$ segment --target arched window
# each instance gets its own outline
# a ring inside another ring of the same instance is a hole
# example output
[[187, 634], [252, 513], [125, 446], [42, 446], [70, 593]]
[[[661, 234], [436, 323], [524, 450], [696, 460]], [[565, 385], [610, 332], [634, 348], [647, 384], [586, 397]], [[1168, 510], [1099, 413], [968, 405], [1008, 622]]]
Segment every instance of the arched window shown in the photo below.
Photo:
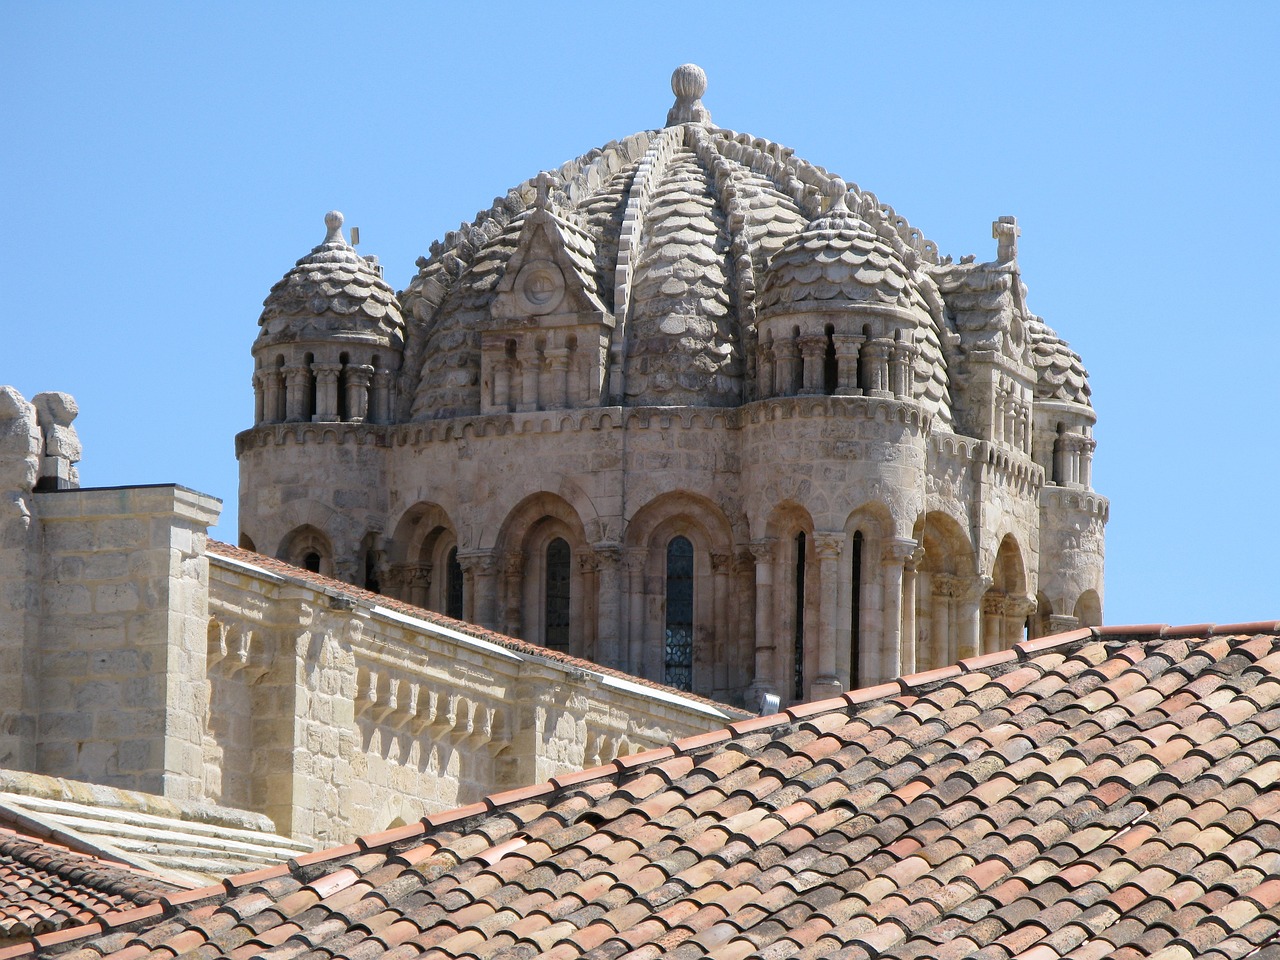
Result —
[[449, 550], [446, 561], [445, 602], [445, 615], [457, 619], [463, 619], [463, 572], [458, 559], [458, 551], [456, 546]]
[[666, 602], [664, 682], [670, 686], [687, 691], [692, 689], [693, 673], [693, 557], [693, 546], [687, 538], [678, 535], [668, 543], [666, 559]]
[[796, 535], [795, 542], [794, 648], [794, 682], [793, 697], [796, 702], [804, 701], [804, 628], [806, 537], [803, 530]]
[[850, 685], [853, 690], [862, 687], [862, 680], [860, 670], [860, 656], [861, 638], [860, 634], [862, 575], [862, 565], [864, 538], [861, 531], [855, 531], [852, 539], [851, 552], [850, 638]]
[[311, 572], [320, 573], [321, 557], [319, 553], [314, 551], [307, 552], [303, 559], [303, 568]]
[[545, 633], [544, 644], [549, 648], [568, 651], [570, 643], [570, 612], [571, 552], [568, 543], [563, 539], [557, 537], [548, 544], [546, 552], [545, 579]]

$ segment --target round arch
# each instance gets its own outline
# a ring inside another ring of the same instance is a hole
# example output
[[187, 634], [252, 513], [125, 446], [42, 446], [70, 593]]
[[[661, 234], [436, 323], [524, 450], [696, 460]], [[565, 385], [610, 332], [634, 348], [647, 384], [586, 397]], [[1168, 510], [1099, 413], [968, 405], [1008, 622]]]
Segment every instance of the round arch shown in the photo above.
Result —
[[913, 536], [922, 552], [916, 566], [915, 597], [916, 669], [932, 669], [958, 660], [961, 641], [961, 608], [966, 592], [971, 589], [976, 577], [976, 553], [966, 532], [953, 516], [941, 511], [929, 511], [918, 520], [913, 530]]

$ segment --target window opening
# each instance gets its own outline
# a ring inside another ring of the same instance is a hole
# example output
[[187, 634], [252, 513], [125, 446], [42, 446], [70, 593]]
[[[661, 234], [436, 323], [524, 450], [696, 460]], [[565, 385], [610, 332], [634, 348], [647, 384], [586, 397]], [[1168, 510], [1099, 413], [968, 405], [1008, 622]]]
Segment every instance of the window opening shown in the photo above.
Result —
[[364, 582], [364, 588], [374, 593], [380, 593], [380, 584], [377, 576], [375, 552], [371, 550], [366, 553], [365, 561]]
[[458, 551], [456, 545], [448, 553], [446, 563], [446, 581], [445, 614], [455, 619], [463, 619], [463, 572], [458, 557]]
[[851, 550], [851, 615], [850, 678], [851, 687], [856, 690], [862, 686], [862, 679], [860, 671], [860, 629], [861, 611], [862, 561], [864, 538], [861, 531], [856, 531], [853, 536]]
[[570, 577], [571, 551], [566, 541], [556, 537], [548, 546], [546, 552], [545, 579], [545, 647], [567, 651], [569, 646], [570, 610]]
[[693, 546], [687, 538], [678, 535], [668, 544], [666, 562], [665, 682], [669, 685], [685, 691], [692, 691], [693, 666]]
[[826, 344], [824, 356], [824, 393], [828, 395], [834, 395], [838, 388], [838, 363], [834, 340], [834, 326], [828, 325], [826, 329]]
[[321, 559], [320, 554], [314, 551], [307, 552], [303, 559], [303, 568], [311, 572], [316, 573], [320, 572]]
[[794, 680], [793, 699], [798, 702], [803, 700], [804, 694], [804, 629], [806, 537], [803, 531], [797, 534], [795, 541], [796, 560], [795, 565], [794, 647]]

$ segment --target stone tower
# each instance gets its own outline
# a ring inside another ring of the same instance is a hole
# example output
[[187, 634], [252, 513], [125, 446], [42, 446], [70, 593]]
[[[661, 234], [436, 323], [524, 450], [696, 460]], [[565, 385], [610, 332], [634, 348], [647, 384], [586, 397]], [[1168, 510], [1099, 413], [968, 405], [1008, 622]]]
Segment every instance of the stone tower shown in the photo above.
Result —
[[1081, 359], [1027, 307], [1012, 217], [994, 222], [995, 258], [954, 262], [890, 206], [775, 143], [712, 125], [701, 69], [678, 67], [666, 126], [611, 142], [517, 186], [430, 248], [406, 290], [394, 295], [373, 258], [360, 257], [342, 238], [340, 214], [328, 215], [329, 235], [271, 291], [255, 352], [256, 424], [237, 438], [243, 544], [513, 635], [719, 699], [752, 704], [765, 692], [798, 701], [948, 662], [1101, 616], [1105, 499], [1091, 490], [1094, 412]]

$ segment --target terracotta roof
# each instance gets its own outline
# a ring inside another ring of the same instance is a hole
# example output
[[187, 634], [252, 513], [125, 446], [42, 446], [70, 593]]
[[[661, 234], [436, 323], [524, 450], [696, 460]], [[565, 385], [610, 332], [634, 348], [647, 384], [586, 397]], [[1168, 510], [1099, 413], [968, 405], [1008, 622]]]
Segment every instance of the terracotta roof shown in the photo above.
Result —
[[103, 914], [148, 904], [180, 888], [153, 875], [78, 851], [12, 824], [0, 826], [0, 940], [26, 937], [79, 925]]
[[459, 620], [301, 568], [273, 558], [210, 539], [207, 545], [208, 553], [254, 566], [276, 575], [307, 583], [314, 588], [336, 596], [346, 597], [373, 606], [378, 606], [533, 657], [541, 658], [567, 667], [621, 679], [663, 694], [710, 706], [730, 716], [744, 716], [745, 710], [650, 680], [628, 674], [524, 640], [498, 633], [468, 622]]
[[76, 960], [168, 960], [172, 957], [370, 958], [772, 958], [1160, 958], [1274, 956], [1280, 942], [1280, 623], [1214, 626], [1145, 626], [1077, 631], [761, 718], [478, 803], [320, 853], [101, 921], [92, 938], [50, 933], [27, 947], [0, 951], [3, 960], [40, 950]]

